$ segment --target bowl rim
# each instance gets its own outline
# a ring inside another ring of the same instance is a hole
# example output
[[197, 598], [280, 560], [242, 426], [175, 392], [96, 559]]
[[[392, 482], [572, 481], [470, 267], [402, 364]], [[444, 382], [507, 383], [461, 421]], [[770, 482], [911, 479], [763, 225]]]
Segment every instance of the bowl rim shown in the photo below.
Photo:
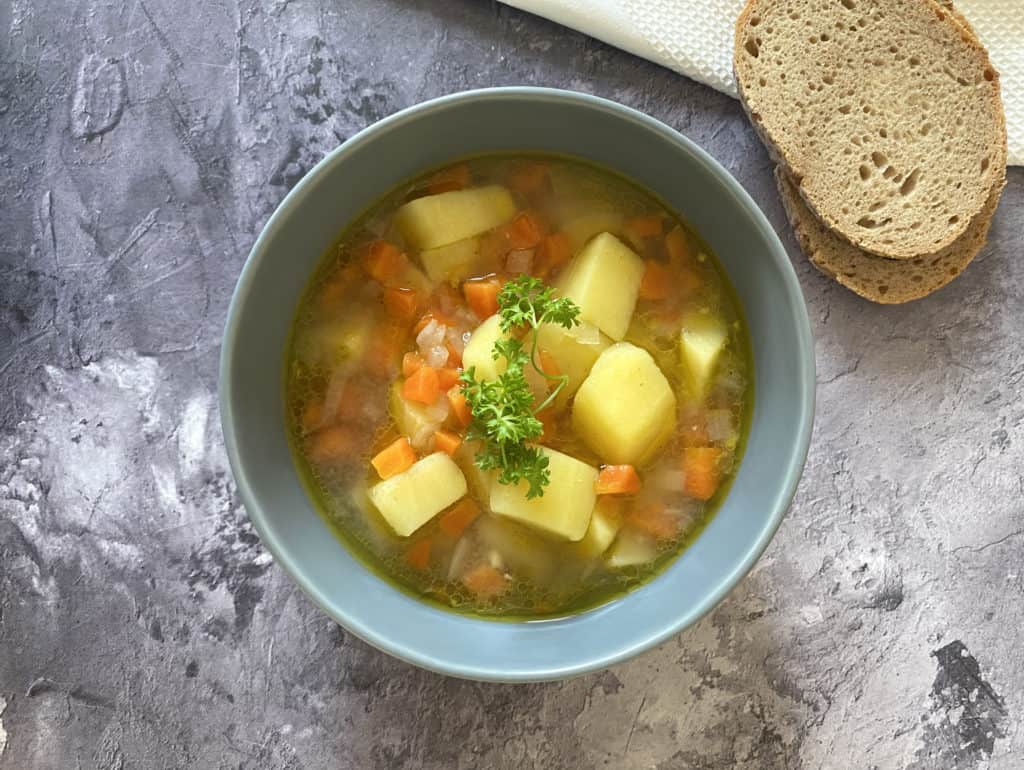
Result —
[[[440, 674], [478, 681], [529, 682], [564, 679], [604, 669], [654, 647], [699, 621], [723, 600], [757, 562], [778, 529], [795, 496], [810, 447], [816, 401], [816, 373], [813, 341], [808, 312], [799, 281], [782, 243], [761, 209], [732, 174], [700, 146], [663, 122], [640, 111], [603, 97], [566, 89], [530, 86], [507, 86], [467, 90], [441, 96], [407, 107], [366, 127], [325, 155], [284, 197], [261, 230], [243, 264], [228, 307], [219, 360], [218, 395], [224, 443], [240, 499], [263, 544], [275, 560], [321, 610], [367, 644], [405, 662]], [[550, 668], [511, 672], [439, 662], [432, 656], [395, 641], [351, 617], [343, 607], [330, 600], [306, 574], [295, 555], [284, 549], [269, 530], [263, 508], [253, 490], [236, 440], [231, 363], [241, 329], [240, 312], [272, 238], [294, 212], [317, 180], [363, 145], [422, 116], [465, 101], [507, 100], [568, 102], [612, 113], [674, 142], [720, 180], [735, 205], [747, 211], [756, 230], [769, 245], [768, 257], [779, 272], [797, 326], [796, 343], [800, 364], [796, 377], [802, 395], [796, 440], [782, 484], [752, 545], [714, 590], [704, 595], [690, 612], [679, 614], [666, 613], [665, 623], [641, 643]]]

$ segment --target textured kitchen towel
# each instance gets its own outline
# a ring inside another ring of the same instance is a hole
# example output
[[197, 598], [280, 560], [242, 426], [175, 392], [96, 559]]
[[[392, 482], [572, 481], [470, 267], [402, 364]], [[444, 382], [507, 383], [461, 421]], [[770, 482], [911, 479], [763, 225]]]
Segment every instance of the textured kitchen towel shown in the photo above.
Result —
[[[732, 46], [735, 21], [745, 0], [501, 0], [507, 4], [540, 15], [665, 66], [733, 96], [737, 93], [732, 72]], [[1007, 118], [1009, 165], [1024, 165], [1024, 0], [956, 0], [956, 7], [966, 16], [989, 51], [993, 63], [1001, 76], [1001, 90]]]

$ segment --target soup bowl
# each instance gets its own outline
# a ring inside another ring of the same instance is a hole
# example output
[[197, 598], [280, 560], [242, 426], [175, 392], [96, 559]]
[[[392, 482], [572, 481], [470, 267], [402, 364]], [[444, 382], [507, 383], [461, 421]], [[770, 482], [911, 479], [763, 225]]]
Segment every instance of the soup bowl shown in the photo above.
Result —
[[[242, 271], [229, 309], [221, 356], [220, 403], [225, 441], [241, 499], [254, 525], [275, 560], [327, 614], [370, 645], [417, 666], [464, 678], [514, 682], [563, 678], [610, 666], [677, 634], [713, 608], [754, 564], [776, 531], [795, 492], [809, 444], [814, 408], [814, 359], [809, 323], [799, 284], [784, 249], [763, 214], [735, 180], [704, 151], [667, 126], [635, 110], [590, 95], [539, 88], [500, 88], [453, 94], [406, 109], [367, 128], [325, 157], [286, 196], [259, 236]], [[565, 618], [512, 622], [463, 615], [417, 600], [373, 574], [335, 538], [307, 495], [293, 462], [286, 433], [283, 385], [284, 355], [297, 303], [319, 260], [349, 222], [400, 182], [426, 169], [471, 154], [512, 151], [548, 152], [578, 157], [617, 171], [660, 196], [707, 240], [730, 278], [748, 321], [754, 356], [754, 407], [746, 450], [727, 497], [697, 540], [654, 579], [608, 604]]]

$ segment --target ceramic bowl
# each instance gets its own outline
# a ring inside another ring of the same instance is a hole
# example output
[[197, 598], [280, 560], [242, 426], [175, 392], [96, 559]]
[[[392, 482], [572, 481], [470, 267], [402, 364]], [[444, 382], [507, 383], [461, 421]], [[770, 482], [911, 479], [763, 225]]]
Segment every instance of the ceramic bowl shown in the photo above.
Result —
[[[229, 309], [221, 360], [220, 401], [225, 441], [241, 499], [264, 543], [277, 562], [327, 614], [369, 644], [412, 664], [447, 674], [480, 680], [529, 681], [563, 678], [602, 668], [635, 655], [680, 632], [714, 607], [751, 568], [777, 529], [796, 490], [808, 448], [814, 408], [813, 348], [804, 299], [787, 255], [767, 220], [741, 186], [708, 154], [666, 125], [625, 106], [584, 94], [537, 88], [499, 88], [453, 94], [406, 109], [365, 129], [325, 157], [290, 192], [266, 224], [244, 266]], [[351, 220], [395, 185], [425, 169], [469, 154], [521, 150], [570, 154], [607, 166], [651, 189], [691, 223], [716, 252], [739, 296], [749, 324], [755, 360], [755, 403], [749, 441], [731, 490], [716, 516], [692, 546], [655, 579], [610, 604], [564, 619], [505, 623], [460, 615], [420, 602], [371, 574], [331, 533], [308, 499], [294, 467], [285, 432], [282, 370], [288, 332], [298, 300], [319, 259]]]

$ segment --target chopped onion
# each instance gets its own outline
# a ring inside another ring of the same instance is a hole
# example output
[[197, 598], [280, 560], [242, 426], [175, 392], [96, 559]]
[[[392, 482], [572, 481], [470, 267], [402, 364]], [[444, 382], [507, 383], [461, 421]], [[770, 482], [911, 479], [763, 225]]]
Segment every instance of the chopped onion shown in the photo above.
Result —
[[472, 544], [471, 539], [467, 536], [463, 536], [456, 545], [453, 551], [447, 576], [448, 581], [455, 580], [461, 573], [472, 548]]
[[442, 394], [435, 403], [425, 407], [424, 411], [427, 417], [433, 422], [440, 424], [446, 420], [450, 412], [450, 403], [445, 394]]
[[597, 326], [587, 322], [582, 322], [573, 332], [576, 339], [580, 344], [589, 345], [598, 345], [601, 341], [601, 336], [600, 331]]
[[504, 562], [500, 553], [495, 549], [491, 549], [488, 553], [488, 563], [494, 568], [501, 571], [504, 571]]
[[435, 347], [443, 346], [446, 330], [446, 326], [432, 319], [420, 332], [417, 336], [416, 341], [421, 353], [425, 356], [430, 348]]
[[735, 432], [732, 415], [730, 411], [725, 409], [713, 409], [706, 412], [706, 428], [709, 439], [715, 442], [722, 442], [730, 438]]
[[510, 251], [506, 259], [506, 269], [509, 273], [516, 274], [529, 273], [532, 267], [534, 253], [534, 249], [519, 249]]
[[667, 467], [658, 470], [653, 473], [650, 480], [653, 485], [659, 489], [669, 492], [683, 492], [685, 481], [685, 472], [680, 469], [668, 468]]
[[447, 327], [446, 340], [457, 353], [461, 356], [469, 339], [470, 333], [454, 327]]
[[446, 346], [437, 345], [429, 348], [423, 353], [426, 364], [435, 369], [444, 367], [448, 361], [449, 353]]

